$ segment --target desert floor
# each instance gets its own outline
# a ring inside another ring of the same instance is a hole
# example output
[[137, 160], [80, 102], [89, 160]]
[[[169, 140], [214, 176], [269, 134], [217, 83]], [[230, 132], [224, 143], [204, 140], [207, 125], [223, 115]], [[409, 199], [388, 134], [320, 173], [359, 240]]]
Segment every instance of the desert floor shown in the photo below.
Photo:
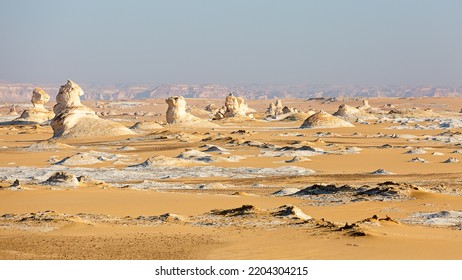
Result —
[[[266, 120], [264, 114], [270, 100], [252, 100], [247, 103], [256, 110], [255, 119], [229, 119], [213, 121], [220, 126], [213, 129], [186, 125], [168, 125], [152, 130], [136, 130], [136, 135], [101, 138], [49, 140], [54, 133], [49, 125], [0, 125], [0, 259], [462, 259], [462, 162], [462, 116], [462, 98], [430, 98], [378, 99], [368, 100], [379, 120], [355, 123], [355, 127], [299, 129], [304, 120], [303, 116], [280, 120]], [[84, 101], [97, 112], [105, 112], [103, 118], [115, 120], [129, 127], [140, 121], [165, 121], [166, 103], [162, 100], [139, 100], [135, 101]], [[305, 111], [312, 109], [333, 113], [344, 101], [286, 99], [283, 104]], [[60, 171], [74, 174], [79, 180], [78, 187], [72, 188], [46, 182], [51, 175]], [[203, 109], [211, 100], [187, 99], [191, 114], [210, 120], [212, 115]], [[9, 121], [14, 117], [6, 115], [8, 106], [2, 106], [0, 123]], [[386, 104], [405, 110], [394, 114], [387, 114], [391, 107]], [[359, 100], [348, 100], [347, 105], [360, 106]], [[11, 186], [17, 178], [21, 186]], [[213, 100], [220, 107], [224, 100]], [[453, 163], [444, 162], [453, 157]]]

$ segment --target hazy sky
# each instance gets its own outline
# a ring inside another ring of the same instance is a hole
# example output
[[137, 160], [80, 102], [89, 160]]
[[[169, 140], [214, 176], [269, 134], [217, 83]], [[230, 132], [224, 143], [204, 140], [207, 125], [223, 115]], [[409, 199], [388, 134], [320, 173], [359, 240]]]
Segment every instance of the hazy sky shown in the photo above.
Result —
[[350, 1], [346, 0], [264, 1], [255, 0], [205, 1], [126, 1], [0, 0], [0, 81], [62, 84], [68, 78], [84, 83], [159, 83], [284, 84], [342, 84], [415, 85], [424, 84], [458, 86], [462, 85], [462, 1], [386, 0]]

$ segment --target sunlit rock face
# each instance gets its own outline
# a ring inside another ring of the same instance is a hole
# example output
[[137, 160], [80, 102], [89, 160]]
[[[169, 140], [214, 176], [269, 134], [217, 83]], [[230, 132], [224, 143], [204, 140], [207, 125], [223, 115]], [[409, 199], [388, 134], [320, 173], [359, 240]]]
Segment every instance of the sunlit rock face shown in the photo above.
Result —
[[90, 108], [81, 104], [80, 97], [85, 93], [78, 84], [70, 80], [68, 80], [66, 84], [60, 87], [59, 93], [56, 97], [56, 104], [53, 109], [55, 116], [52, 120], [51, 123], [54, 133], [53, 138], [86, 138], [102, 136], [113, 136], [131, 134], [135, 134], [131, 130], [119, 123], [99, 118], [94, 111]]
[[247, 116], [252, 117], [252, 116], [248, 114], [256, 111], [254, 110], [249, 108], [247, 104], [245, 102], [243, 98], [234, 96], [231, 92], [226, 98], [224, 107], [218, 111], [215, 115], [215, 119], [220, 119], [234, 117], [243, 117]]
[[354, 125], [346, 121], [341, 119], [321, 110], [318, 113], [314, 114], [306, 119], [300, 128], [326, 128], [347, 127], [354, 127]]
[[168, 108], [166, 114], [166, 119], [168, 124], [171, 124], [183, 122], [190, 120], [191, 120], [192, 116], [186, 112], [186, 102], [183, 96], [174, 96], [166, 99], [165, 101], [168, 105]]
[[208, 121], [195, 116], [187, 112], [186, 111], [186, 101], [183, 96], [173, 96], [166, 99], [165, 100], [168, 106], [166, 114], [166, 118], [167, 124], [172, 125], [184, 125], [196, 127], [219, 127], [218, 125]]
[[43, 106], [50, 100], [50, 96], [43, 89], [39, 88], [35, 88], [33, 91], [31, 101], [34, 107], [24, 110], [19, 118], [15, 119], [14, 122], [23, 123], [41, 123], [46, 122], [54, 117], [54, 113], [48, 110]]

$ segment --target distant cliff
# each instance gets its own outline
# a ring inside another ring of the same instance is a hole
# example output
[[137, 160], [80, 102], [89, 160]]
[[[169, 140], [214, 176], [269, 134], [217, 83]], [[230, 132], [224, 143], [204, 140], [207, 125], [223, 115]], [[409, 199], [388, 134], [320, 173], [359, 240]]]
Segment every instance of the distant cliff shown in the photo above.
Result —
[[[236, 95], [251, 99], [294, 98], [303, 98], [336, 97], [341, 96], [362, 98], [375, 97], [462, 97], [462, 88], [422, 86], [413, 88], [401, 86], [371, 86], [367, 87], [363, 86], [321, 85], [257, 85], [235, 86], [211, 85], [167, 84], [155, 86], [153, 85], [102, 85], [82, 84], [85, 94], [82, 99], [93, 100], [122, 100], [156, 98], [163, 98], [176, 95], [180, 95], [189, 98], [223, 98], [231, 92]], [[18, 84], [0, 83], [0, 102], [23, 102], [28, 101], [34, 88], [38, 86], [44, 89], [51, 97], [54, 100], [60, 85], [33, 84]]]

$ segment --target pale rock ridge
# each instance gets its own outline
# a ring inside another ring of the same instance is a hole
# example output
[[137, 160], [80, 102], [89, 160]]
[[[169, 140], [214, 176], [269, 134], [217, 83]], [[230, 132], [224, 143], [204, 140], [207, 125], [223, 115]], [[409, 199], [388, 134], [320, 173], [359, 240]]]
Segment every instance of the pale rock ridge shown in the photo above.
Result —
[[354, 125], [346, 121], [332, 115], [322, 110], [317, 113], [314, 114], [306, 119], [300, 128], [326, 128], [347, 127], [354, 127]]
[[377, 117], [369, 113], [368, 113], [361, 109], [350, 106], [346, 104], [341, 104], [338, 109], [333, 115], [339, 117], [348, 121], [367, 120], [377, 120]]
[[187, 112], [186, 111], [186, 99], [182, 96], [173, 96], [166, 99], [165, 100], [168, 106], [166, 113], [166, 118], [167, 124], [173, 125], [174, 124], [184, 124], [196, 126], [205, 127], [218, 127], [218, 125], [203, 119], [197, 117]]
[[51, 122], [54, 133], [53, 138], [82, 138], [104, 136], [112, 136], [134, 134], [131, 130], [119, 123], [99, 118], [94, 111], [90, 108], [81, 104], [80, 98], [84, 93], [80, 86], [76, 83], [70, 80], [68, 80], [66, 84], [60, 87], [58, 95], [56, 97], [57, 104], [53, 108], [55, 115]]
[[15, 119], [14, 122], [41, 123], [51, 120], [54, 116], [53, 112], [47, 110], [44, 106], [45, 102], [46, 103], [50, 100], [50, 96], [43, 89], [39, 88], [35, 88], [33, 91], [31, 101], [34, 107], [24, 110], [19, 118]]

